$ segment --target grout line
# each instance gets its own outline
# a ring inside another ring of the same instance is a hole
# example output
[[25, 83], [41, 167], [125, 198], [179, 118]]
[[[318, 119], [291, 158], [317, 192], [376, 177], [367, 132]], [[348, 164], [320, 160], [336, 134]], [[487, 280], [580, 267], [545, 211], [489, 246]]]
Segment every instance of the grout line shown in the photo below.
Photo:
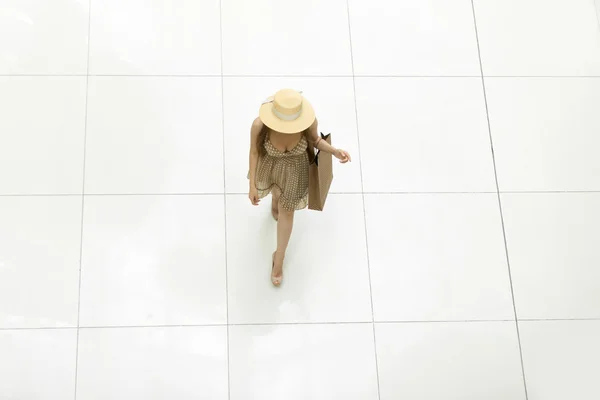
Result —
[[172, 193], [88, 193], [84, 196], [96, 197], [109, 196], [166, 196], [208, 196], [206, 197], [215, 196], [223, 196], [224, 194], [223, 192], [213, 193], [200, 193], [194, 192], [184, 193], [186, 192], [181, 193]]
[[45, 194], [41, 193], [38, 193], [34, 194], [0, 194], [0, 197], [81, 197], [82, 195], [81, 193], [77, 194], [76, 193], [66, 194], [49, 193]]
[[81, 197], [81, 213], [80, 236], [80, 244], [78, 284], [77, 309], [76, 351], [75, 352], [75, 373], [74, 396], [75, 400], [77, 399], [78, 377], [79, 346], [80, 328], [80, 316], [81, 294], [82, 269], [83, 251], [84, 216], [85, 208], [85, 188], [86, 166], [87, 125], [88, 121], [88, 103], [89, 79], [90, 47], [92, 0], [88, 0], [88, 43], [86, 69], [86, 84], [84, 126], [83, 155], [82, 180]]
[[226, 178], [226, 155], [225, 150], [226, 146], [225, 135], [225, 118], [224, 89], [223, 62], [223, 29], [222, 6], [222, 1], [219, 0], [219, 25], [220, 29], [219, 33], [220, 37], [220, 69], [222, 118], [222, 151], [223, 163], [222, 167], [223, 179], [223, 184], [224, 228], [225, 267], [225, 278], [226, 312], [226, 320], [227, 324], [226, 329], [226, 347], [227, 369], [227, 398], [231, 399], [230, 365], [230, 341], [229, 306], [228, 279], [228, 248], [227, 239], [228, 235], [227, 228], [227, 201]]
[[484, 78], [504, 78], [527, 79], [547, 79], [545, 78], [552, 79], [563, 79], [561, 78], [570, 79], [588, 79], [590, 78], [595, 79], [600, 78], [600, 75], [566, 75], [562, 76], [558, 75], [485, 75]]
[[4, 327], [0, 328], [0, 331], [27, 331], [46, 330], [75, 330], [79, 329], [75, 326], [71, 326], [73, 327]]
[[600, 193], [600, 191], [598, 190], [583, 191], [581, 190], [571, 190], [573, 191], [567, 190], [560, 191], [558, 190], [551, 190], [547, 191], [499, 191], [499, 193], [504, 194], [560, 194], [583, 193]]
[[[511, 323], [515, 321], [514, 319], [484, 319], [482, 320], [419, 320], [363, 321], [329, 321], [307, 322], [267, 322], [245, 323], [199, 324], [173, 324], [151, 325], [109, 325], [105, 326], [55, 327], [10, 327], [0, 328], [0, 331], [24, 331], [47, 330], [89, 330], [112, 329], [142, 329], [165, 328], [200, 328], [223, 327], [241, 327], [264, 326], [288, 326], [333, 325], [360, 325], [373, 324], [377, 325], [390, 324], [427, 324], [478, 323]], [[600, 318], [531, 318], [519, 319], [518, 322], [579, 322], [600, 321]]]
[[504, 220], [502, 204], [494, 149], [493, 140], [485, 82], [479, 37], [475, 9], [474, 0], [471, 0], [472, 11], [474, 28], [477, 45], [483, 95], [485, 106], [489, 140], [491, 151], [492, 160], [496, 187], [499, 212], [504, 245], [505, 254], [513, 308], [515, 326], [518, 344], [524, 391], [526, 400], [528, 399], [528, 391], [525, 372], [518, 316], [516, 305], [511, 267], [506, 234], [506, 229]]
[[[334, 75], [323, 75], [319, 74], [311, 75], [281, 75], [275, 74], [271, 75], [239, 74], [187, 74], [175, 75], [171, 74], [155, 75], [108, 74], [91, 74], [87, 75], [83, 74], [0, 74], [0, 77], [84, 77], [118, 77], [145, 78], [360, 78], [421, 78], [425, 79], [430, 78], [476, 78], [480, 80], [481, 76], [463, 75], [373, 75], [366, 74], [362, 75], [348, 75], [344, 74]], [[537, 79], [541, 78], [560, 79], [564, 78], [569, 79], [579, 79], [600, 78], [600, 75], [499, 75], [485, 75], [484, 78], [526, 78]]]
[[[330, 192], [328, 195], [378, 195], [445, 195], [443, 194], [452, 195], [475, 194], [496, 194], [496, 191], [492, 192], [486, 191], [488, 192]], [[233, 196], [248, 195], [244, 193], [235, 193], [227, 193], [228, 196]], [[359, 155], [359, 163], [360, 161], [360, 153]]]
[[[399, 191], [383, 192], [375, 191], [353, 192], [330, 192], [329, 195], [358, 195], [362, 194], [367, 195], [451, 195], [474, 194], [575, 194], [599, 194], [600, 190], [567, 190], [563, 191], [553, 190], [548, 191], [454, 191]], [[224, 196], [236, 196], [247, 195], [247, 193], [235, 192], [221, 193], [198, 193], [190, 192], [188, 193], [89, 193], [82, 195], [85, 197], [108, 197], [112, 196], [116, 197], [153, 196]], [[62, 194], [52, 193], [41, 193], [37, 194], [0, 194], [0, 198], [5, 197], [78, 197], [82, 194], [72, 194], [66, 193]]]
[[428, 324], [451, 323], [486, 323], [509, 322], [514, 322], [514, 319], [483, 319], [481, 320], [411, 320], [389, 321], [376, 321], [375, 324]]
[[522, 318], [517, 320], [520, 322], [542, 322], [563, 321], [600, 321], [600, 317], [596, 318], [589, 317], [587, 318]]
[[377, 391], [378, 399], [381, 400], [381, 396], [379, 370], [379, 363], [377, 349], [376, 329], [375, 324], [374, 312], [373, 295], [371, 273], [368, 235], [364, 185], [362, 162], [362, 153], [360, 143], [360, 135], [358, 113], [356, 89], [356, 80], [354, 64], [352, 36], [350, 9], [349, 0], [346, 0], [346, 7], [348, 24], [348, 28], [350, 52], [352, 76], [352, 84], [354, 101], [355, 121], [357, 136], [359, 169], [360, 173], [361, 189], [361, 194], [363, 210], [363, 216], [365, 243], [367, 263], [367, 268], [371, 310], [371, 318], [373, 341], [373, 347], [374, 353], [377, 384]]
[[88, 75], [86, 74], [20, 74], [16, 73], [18, 74], [0, 74], [0, 77], [4, 78], [5, 77], [11, 78], [30, 77], [88, 77]]

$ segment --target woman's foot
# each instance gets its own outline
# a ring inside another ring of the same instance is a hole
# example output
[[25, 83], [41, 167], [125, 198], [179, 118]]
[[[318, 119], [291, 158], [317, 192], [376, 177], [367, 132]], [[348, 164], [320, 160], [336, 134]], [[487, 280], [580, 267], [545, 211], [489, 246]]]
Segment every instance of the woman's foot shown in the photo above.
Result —
[[281, 285], [283, 277], [283, 260], [280, 261], [282, 262], [277, 262], [277, 267], [276, 264], [276, 256], [277, 252], [273, 253], [272, 261], [272, 265], [271, 280], [273, 285], [277, 287]]

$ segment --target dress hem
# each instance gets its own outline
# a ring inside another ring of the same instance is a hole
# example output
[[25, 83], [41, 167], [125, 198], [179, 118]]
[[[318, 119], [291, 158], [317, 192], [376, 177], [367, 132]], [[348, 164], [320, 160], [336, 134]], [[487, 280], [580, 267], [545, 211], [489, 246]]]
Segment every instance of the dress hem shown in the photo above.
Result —
[[[270, 194], [272, 194], [273, 188], [277, 188], [281, 192], [280, 199], [280, 204], [284, 205], [284, 209], [288, 211], [299, 211], [307, 208], [308, 204], [308, 192], [300, 199], [295, 202], [290, 200], [285, 197], [281, 188], [275, 182], [268, 188], [262, 189], [257, 186], [255, 186], [258, 192], [259, 198], [260, 200], [266, 197]], [[296, 203], [298, 204], [293, 207], [285, 207], [286, 203], [290, 205]]]

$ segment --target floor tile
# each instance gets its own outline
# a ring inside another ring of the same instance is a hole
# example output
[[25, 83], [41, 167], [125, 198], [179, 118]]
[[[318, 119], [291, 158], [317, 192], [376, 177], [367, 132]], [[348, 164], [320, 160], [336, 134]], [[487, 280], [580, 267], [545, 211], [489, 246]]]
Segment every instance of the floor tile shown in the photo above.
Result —
[[334, 178], [330, 192], [361, 192], [360, 168], [353, 85], [352, 78], [224, 78], [225, 149], [227, 193], [247, 193], [249, 185], [247, 177], [249, 160], [250, 130], [251, 124], [257, 116], [262, 101], [282, 88], [290, 87], [303, 92], [316, 110], [320, 132], [332, 134], [332, 144], [350, 152], [354, 162], [342, 166], [334, 162]]
[[325, 2], [318, 0], [308, 0], [301, 3], [291, 0], [257, 0], [250, 2], [243, 0], [222, 0], [223, 43], [223, 72], [228, 75], [352, 75], [352, 67], [346, 2], [342, 0], [330, 0]]
[[39, 197], [0, 197], [0, 328], [77, 327], [79, 270], [80, 260], [81, 196], [55, 197]]
[[600, 113], [600, 79], [510, 78], [486, 78], [486, 85], [489, 111], [500, 189], [504, 191], [555, 191], [600, 190], [600, 161], [595, 150], [600, 146]]
[[90, 65], [90, 72], [94, 74], [156, 75], [221, 74], [220, 42], [220, 13], [218, 0], [180, 0], [174, 5], [167, 0], [104, 0], [93, 2], [91, 18]]
[[90, 77], [86, 158], [86, 193], [223, 193], [222, 123], [220, 89], [221, 85], [220, 78], [163, 78], [141, 77]]
[[80, 333], [77, 396], [77, 400], [116, 399], [173, 399], [190, 400], [194, 399], [227, 400], [227, 356], [226, 327], [172, 327], [163, 328], [82, 329]]
[[520, 363], [519, 348], [514, 322], [465, 322], [455, 323], [376, 324], [376, 336], [381, 396], [381, 400], [403, 399], [420, 400], [478, 400], [483, 398], [493, 400], [526, 400]]
[[81, 326], [180, 325], [226, 323], [225, 260], [225, 245], [223, 196], [87, 196], [85, 203], [83, 242], [81, 296]]
[[519, 322], [524, 365], [528, 388], [529, 400], [560, 400], [565, 399], [592, 400], [600, 398], [600, 386], [596, 375], [600, 367], [600, 343], [598, 339], [600, 335], [600, 321], [541, 321]]
[[81, 194], [83, 175], [83, 154], [85, 127], [85, 77], [0, 77], [0, 108], [3, 114], [0, 123], [0, 194]]
[[274, 288], [270, 281], [272, 254], [276, 247], [276, 224], [270, 213], [270, 199], [265, 199], [260, 208], [253, 208], [245, 195], [227, 197], [229, 323], [319, 322], [371, 321], [371, 313], [362, 200], [360, 195], [332, 195], [328, 198], [324, 212], [304, 211], [296, 213], [294, 229], [284, 264], [284, 279], [281, 288]]
[[349, 4], [352, 39], [354, 70], [357, 75], [397, 75], [430, 76], [450, 75], [459, 76], [476, 76], [481, 75], [471, 1], [461, 0], [449, 2], [444, 0], [432, 0], [425, 2], [416, 2], [408, 0], [376, 0], [372, 1], [350, 0]]
[[331, 324], [327, 325], [277, 325], [255, 326], [234, 326], [230, 328], [230, 360], [231, 400], [311, 399], [316, 400], [374, 400], [378, 399], [376, 370], [372, 328], [371, 324], [348, 325], [344, 324]]
[[52, 400], [74, 399], [77, 333], [75, 329], [53, 330], [0, 330], [0, 377], [0, 391], [3, 399]]
[[57, 0], [50, 2], [43, 0], [3, 0], [0, 6], [0, 74], [42, 74], [55, 75], [86, 74], [87, 68], [89, 5], [89, 1], [67, 0]]
[[474, 0], [484, 75], [519, 76], [600, 76], [600, 31], [595, 13], [593, 1], [588, 0]]
[[359, 131], [365, 192], [391, 192], [414, 191], [418, 192], [459, 191], [496, 191], [481, 79], [475, 78], [356, 78]]
[[561, 193], [557, 194], [502, 194], [502, 202], [508, 249], [510, 258], [517, 313], [520, 318], [600, 318], [600, 303], [597, 298], [600, 291], [600, 251], [596, 245], [600, 240], [600, 193]]
[[[307, 399], [374, 400], [597, 400], [600, 396], [594, 373], [600, 369], [600, 271], [600, 158], [596, 156], [600, 123], [600, 0], [424, 0], [308, 0], [301, 3], [290, 0], [53, 0], [0, 0], [0, 400], [187, 400]], [[283, 286], [276, 288], [269, 282], [277, 227], [270, 214], [271, 198], [252, 208], [247, 197], [250, 127], [262, 101], [281, 88], [299, 89], [315, 107], [321, 131], [333, 135], [333, 145], [351, 152], [353, 163], [334, 166], [334, 179], [324, 212], [298, 211], [285, 266]]]
[[497, 198], [495, 194], [458, 194], [436, 195], [366, 195], [367, 230], [375, 319], [379, 321], [430, 321], [512, 319], [514, 315]]

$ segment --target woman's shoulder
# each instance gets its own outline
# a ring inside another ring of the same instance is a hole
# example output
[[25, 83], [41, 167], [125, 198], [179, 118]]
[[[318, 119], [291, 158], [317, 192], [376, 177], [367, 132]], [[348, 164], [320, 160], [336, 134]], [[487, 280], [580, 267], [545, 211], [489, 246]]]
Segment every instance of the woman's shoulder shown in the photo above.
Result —
[[263, 128], [264, 126], [264, 125], [260, 118], [258, 117], [253, 121], [252, 126], [253, 129], [257, 129], [259, 130]]
[[264, 126], [263, 122], [259, 119], [261, 118], [257, 118], [253, 121], [251, 129], [251, 136], [254, 137], [258, 137], [261, 131], [263, 130]]

